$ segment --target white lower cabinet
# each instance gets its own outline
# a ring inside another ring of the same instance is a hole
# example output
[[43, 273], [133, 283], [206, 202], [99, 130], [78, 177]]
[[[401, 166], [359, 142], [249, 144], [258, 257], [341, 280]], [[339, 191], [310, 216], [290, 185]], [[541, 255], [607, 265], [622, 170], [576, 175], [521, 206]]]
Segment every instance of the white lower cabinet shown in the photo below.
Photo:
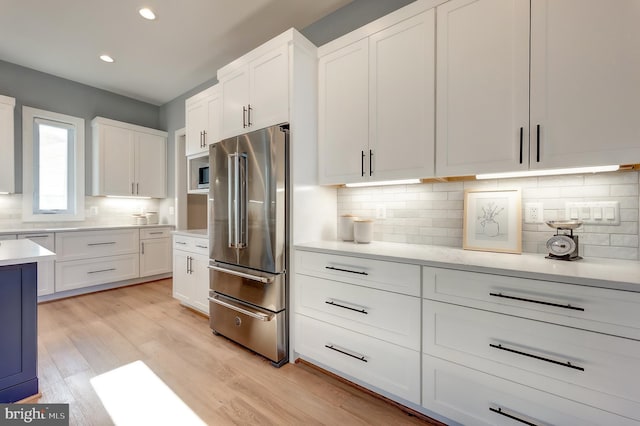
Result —
[[510, 426], [519, 424], [540, 425], [594, 426], [603, 425], [637, 425], [636, 421], [620, 416], [546, 392], [529, 387], [444, 360], [424, 354], [422, 371], [423, 395], [422, 405], [426, 408], [465, 425], [499, 425]]
[[143, 277], [168, 273], [172, 271], [172, 250], [170, 228], [157, 228], [153, 229], [140, 229], [140, 276]]
[[56, 263], [56, 292], [63, 291], [135, 278], [139, 277], [139, 270], [138, 253], [125, 255], [115, 256], [111, 256], [104, 258], [95, 258], [61, 262]]
[[183, 304], [209, 315], [209, 275], [208, 264], [209, 260], [208, 253], [208, 240], [206, 237], [200, 238], [175, 234], [174, 239], [173, 262], [173, 297], [177, 299]]
[[[55, 260], [48, 260], [44, 261], [39, 261], [37, 267], [37, 296], [42, 296], [54, 293], [55, 289]], [[38, 233], [34, 234], [18, 234], [17, 239], [28, 239], [55, 253], [55, 240], [54, 233]]]

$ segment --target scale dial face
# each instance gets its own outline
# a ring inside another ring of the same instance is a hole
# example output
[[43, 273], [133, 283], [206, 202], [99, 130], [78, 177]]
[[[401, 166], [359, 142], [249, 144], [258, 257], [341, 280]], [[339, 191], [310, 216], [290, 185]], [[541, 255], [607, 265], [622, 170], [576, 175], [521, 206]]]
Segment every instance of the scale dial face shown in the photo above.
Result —
[[564, 235], [557, 235], [552, 237], [547, 241], [546, 246], [550, 253], [557, 256], [564, 256], [570, 254], [574, 252], [576, 248], [576, 244], [574, 240], [568, 236]]

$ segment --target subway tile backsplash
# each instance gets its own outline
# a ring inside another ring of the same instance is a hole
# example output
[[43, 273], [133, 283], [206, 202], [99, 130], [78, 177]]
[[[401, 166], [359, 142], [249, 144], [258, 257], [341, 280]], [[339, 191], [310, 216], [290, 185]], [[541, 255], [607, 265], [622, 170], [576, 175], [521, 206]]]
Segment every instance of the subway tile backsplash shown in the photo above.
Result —
[[[341, 188], [337, 189], [338, 205], [338, 215], [349, 214], [375, 219], [374, 228], [374, 240], [381, 241], [456, 247], [462, 247], [463, 203], [465, 189], [481, 189], [518, 188], [522, 190], [523, 223], [522, 252], [547, 253], [545, 242], [555, 232], [545, 224], [524, 224], [524, 207], [527, 202], [543, 202], [545, 220], [565, 220], [565, 203], [570, 202], [597, 201], [619, 201], [621, 224], [617, 226], [584, 225], [576, 231], [580, 238], [580, 251], [583, 256], [590, 257], [639, 260], [639, 172], [631, 171], [610, 173], [456, 182], [430, 183], [381, 187]], [[376, 212], [382, 205], [386, 211], [386, 219], [376, 219]]]

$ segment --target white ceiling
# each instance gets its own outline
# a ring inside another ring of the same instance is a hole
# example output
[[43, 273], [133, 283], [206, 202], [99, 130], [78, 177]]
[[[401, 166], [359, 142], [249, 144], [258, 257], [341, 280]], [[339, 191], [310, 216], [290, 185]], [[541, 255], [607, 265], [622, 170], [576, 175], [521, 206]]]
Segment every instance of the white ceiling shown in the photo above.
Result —
[[[352, 0], [39, 0], [0, 0], [0, 59], [9, 62], [158, 105], [162, 105], [202, 83], [216, 76], [217, 69], [289, 28], [302, 29]], [[152, 7], [158, 18], [154, 21], [143, 20], [137, 10], [143, 6]], [[104, 53], [111, 55], [117, 62], [110, 64], [100, 61], [98, 57]]]

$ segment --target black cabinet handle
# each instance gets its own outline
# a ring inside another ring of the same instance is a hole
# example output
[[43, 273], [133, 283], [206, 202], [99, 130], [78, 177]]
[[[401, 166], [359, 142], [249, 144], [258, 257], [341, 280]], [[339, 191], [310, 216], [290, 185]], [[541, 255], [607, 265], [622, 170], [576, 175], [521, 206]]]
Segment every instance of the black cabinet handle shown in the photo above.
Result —
[[365, 174], [364, 167], [364, 161], [365, 155], [364, 151], [361, 151], [361, 175], [363, 178]]
[[585, 369], [581, 367], [571, 364], [571, 362], [563, 362], [531, 354], [502, 346], [501, 344], [496, 345], [494, 344], [489, 344], [490, 347], [501, 350], [532, 358], [563, 366], [569, 368], [575, 369], [580, 371], [584, 371]]
[[523, 162], [523, 146], [524, 128], [522, 127], [520, 127], [520, 144], [519, 163], [522, 164]]
[[501, 410], [503, 409], [499, 407], [496, 409], [492, 407], [489, 407], [489, 410], [498, 414], [506, 417], [521, 423], [531, 426], [538, 426], [538, 425], [525, 420], [519, 418], [511, 414], [505, 412]]
[[585, 308], [576, 307], [569, 304], [564, 305], [550, 302], [540, 301], [532, 299], [518, 297], [514, 296], [504, 295], [501, 293], [489, 293], [490, 296], [508, 299], [522, 301], [544, 305], [550, 306], [579, 311], [585, 311]]
[[368, 275], [368, 273], [363, 271], [355, 271], [339, 268], [338, 268], [331, 266], [326, 266], [325, 268], [327, 269], [350, 273], [362, 275]]
[[336, 347], [332, 344], [326, 344], [325, 347], [332, 350], [348, 356], [359, 360], [363, 362], [368, 362], [365, 356], [357, 354], [357, 355], [348, 352], [348, 351]]
[[537, 160], [535, 161], [540, 162], [540, 127], [539, 123], [536, 127], [536, 136], [537, 144], [536, 148], [537, 152], [536, 156]]
[[324, 302], [326, 303], [326, 304], [334, 306], [364, 314], [368, 314], [368, 312], [363, 308], [359, 308], [361, 309], [351, 307], [341, 304], [334, 302], [336, 301], [330, 300], [328, 300]]

